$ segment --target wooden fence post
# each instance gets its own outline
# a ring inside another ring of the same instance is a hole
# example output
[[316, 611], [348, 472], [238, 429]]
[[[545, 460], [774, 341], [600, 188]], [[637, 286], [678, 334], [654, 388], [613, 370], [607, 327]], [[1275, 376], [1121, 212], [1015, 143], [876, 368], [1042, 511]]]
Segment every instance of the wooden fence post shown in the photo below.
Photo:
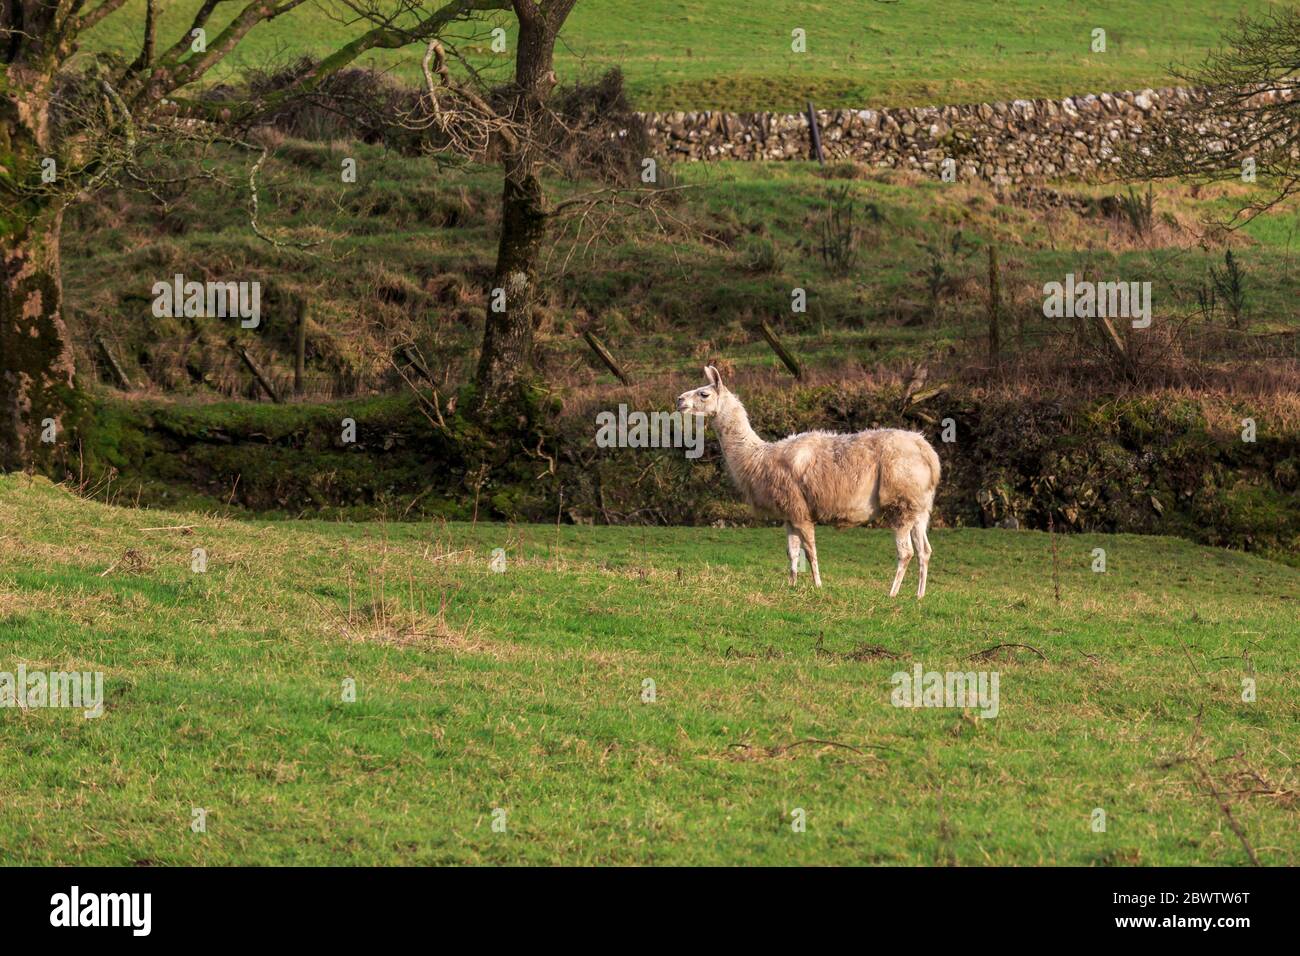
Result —
[[808, 100], [807, 107], [807, 116], [809, 124], [813, 158], [816, 158], [820, 165], [824, 165], [824, 158], [817, 119], [815, 108], [812, 102]]
[[255, 362], [244, 347], [233, 341], [231, 346], [240, 357], [257, 382], [274, 403], [280, 403], [280, 398]]
[[631, 381], [628, 375], [624, 372], [604, 345], [591, 331], [585, 331], [583, 335], [588, 344], [611, 372], [626, 386], [631, 385]]
[[421, 362], [412, 345], [407, 344], [402, 346], [400, 350], [403, 356], [412, 368], [431, 385], [437, 385], [430, 373]]
[[131, 382], [111, 351], [101, 334], [96, 334], [94, 340], [122, 389], [131, 390]]
[[800, 365], [794, 356], [781, 342], [772, 328], [766, 321], [762, 321], [760, 327], [762, 333], [769, 345], [797, 380], [803, 381], [803, 373]]
[[296, 300], [297, 316], [297, 333], [294, 378], [294, 392], [296, 397], [300, 397], [304, 394], [305, 356], [309, 310], [308, 299], [304, 296], [297, 296]]

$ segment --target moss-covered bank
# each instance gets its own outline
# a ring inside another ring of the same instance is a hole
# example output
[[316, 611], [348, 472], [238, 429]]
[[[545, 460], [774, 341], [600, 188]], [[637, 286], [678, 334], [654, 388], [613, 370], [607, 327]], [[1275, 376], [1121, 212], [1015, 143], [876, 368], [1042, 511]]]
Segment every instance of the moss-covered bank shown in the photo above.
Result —
[[[555, 413], [493, 437], [459, 415], [445, 415], [445, 427], [432, 421], [411, 395], [327, 405], [104, 403], [85, 451], [87, 484], [98, 483], [97, 494], [148, 505], [346, 518], [470, 518], [546, 521], [683, 524], [748, 523], [711, 436], [702, 457], [688, 461], [680, 450], [597, 448], [594, 406]], [[1244, 407], [1217, 409], [1216, 423], [1256, 417], [1256, 441], [1245, 442], [1239, 430], [1208, 421], [1202, 401], [1148, 398], [1090, 403], [1060, 399], [983, 399], [955, 394], [928, 402], [921, 416], [898, 413], [900, 395], [830, 386], [746, 395], [755, 428], [770, 438], [815, 426], [846, 430], [879, 426], [923, 429], [940, 453], [945, 472], [937, 507], [939, 525], [1047, 527], [1049, 519], [1058, 530], [1172, 534], [1300, 563], [1300, 432], [1272, 425], [1267, 416]], [[348, 420], [355, 422], [355, 441], [344, 441]]]

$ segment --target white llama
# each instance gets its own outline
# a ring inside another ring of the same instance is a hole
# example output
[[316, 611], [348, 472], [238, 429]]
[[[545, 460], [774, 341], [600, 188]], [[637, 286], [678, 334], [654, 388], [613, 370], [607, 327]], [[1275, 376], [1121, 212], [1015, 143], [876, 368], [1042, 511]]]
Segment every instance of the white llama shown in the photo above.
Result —
[[683, 393], [676, 402], [679, 412], [712, 417], [728, 468], [740, 493], [758, 514], [785, 520], [791, 584], [797, 581], [800, 541], [807, 555], [816, 587], [821, 585], [814, 531], [816, 521], [844, 526], [861, 525], [879, 515], [894, 530], [898, 561], [890, 596], [896, 596], [914, 552], [919, 562], [918, 598], [924, 597], [932, 548], [926, 535], [940, 474], [940, 462], [933, 448], [920, 433], [893, 429], [870, 430], [849, 434], [815, 431], [794, 435], [777, 442], [765, 442], [752, 430], [746, 411], [737, 396], [725, 387], [715, 366], [705, 368], [708, 384]]

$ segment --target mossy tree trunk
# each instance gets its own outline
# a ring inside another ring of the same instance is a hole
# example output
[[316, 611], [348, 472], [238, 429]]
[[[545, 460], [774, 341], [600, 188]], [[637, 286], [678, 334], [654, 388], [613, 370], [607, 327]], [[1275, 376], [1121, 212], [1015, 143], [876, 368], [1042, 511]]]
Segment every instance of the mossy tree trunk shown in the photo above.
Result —
[[533, 337], [533, 313], [537, 292], [537, 262], [548, 230], [541, 182], [532, 172], [518, 178], [506, 176], [502, 201], [502, 224], [492, 292], [489, 296], [483, 345], [478, 370], [480, 404], [485, 407], [495, 404], [522, 385], [532, 365]]
[[[19, 229], [0, 236], [0, 472], [45, 465], [58, 446], [65, 444], [69, 412], [75, 405], [74, 359], [67, 328], [62, 318], [59, 260], [59, 214], [53, 212]], [[47, 423], [53, 425], [54, 443], [41, 441], [42, 433], [48, 431]]]
[[556, 38], [576, 0], [514, 0], [519, 27], [515, 75], [509, 120], [514, 135], [506, 139], [502, 149], [504, 180], [501, 230], [492, 291], [488, 298], [483, 344], [476, 376], [476, 410], [482, 417], [499, 407], [514, 405], [532, 372], [534, 323], [533, 315], [538, 296], [538, 263], [548, 230], [548, 210], [539, 172], [543, 158], [531, 132], [545, 112], [547, 99], [557, 82], [552, 63]]
[[[46, 466], [66, 440], [65, 428], [76, 404], [73, 351], [63, 317], [59, 249], [62, 207], [38, 189], [43, 160], [54, 158], [50, 132], [48, 71], [12, 65], [0, 68], [0, 471]], [[41, 441], [52, 433], [55, 441]]]

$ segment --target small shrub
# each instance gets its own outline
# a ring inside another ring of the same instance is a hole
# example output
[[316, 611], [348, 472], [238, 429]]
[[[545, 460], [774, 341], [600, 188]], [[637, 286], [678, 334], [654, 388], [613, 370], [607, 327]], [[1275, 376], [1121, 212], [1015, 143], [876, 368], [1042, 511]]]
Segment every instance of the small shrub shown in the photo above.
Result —
[[[536, 135], [567, 176], [572, 178], [593, 177], [608, 182], [641, 184], [642, 161], [653, 154], [644, 126], [627, 97], [621, 70], [613, 68], [592, 80], [583, 79], [558, 88], [550, 100], [549, 122], [540, 122]], [[666, 163], [660, 159], [656, 186], [665, 187]]]
[[864, 163], [846, 161], [844, 162], [831, 163], [819, 168], [815, 174], [822, 178], [831, 179], [859, 180], [871, 178], [874, 171], [872, 167]]
[[850, 186], [846, 185], [830, 193], [830, 201], [821, 222], [819, 252], [824, 263], [834, 275], [845, 275], [852, 271], [858, 261], [864, 224], [878, 224], [884, 220], [877, 204], [868, 203], [859, 210], [857, 201], [853, 198]]
[[[387, 117], [412, 110], [419, 94], [401, 86], [384, 73], [372, 69], [349, 68], [330, 75], [310, 94], [290, 94], [265, 118], [285, 134], [314, 142], [326, 142], [336, 139], [357, 139], [367, 143], [384, 143], [395, 148], [417, 149], [419, 137], [416, 133], [395, 127]], [[223, 86], [215, 88], [209, 93], [215, 99], [249, 97], [259, 101], [289, 90], [297, 77], [319, 65], [312, 57], [303, 56], [288, 65], [275, 69], [249, 71], [246, 91]]]
[[1206, 319], [1212, 321], [1217, 307], [1216, 287], [1212, 281], [1208, 283], [1202, 283], [1197, 292], [1198, 306], [1199, 310]]
[[1126, 195], [1120, 197], [1120, 209], [1123, 218], [1136, 235], [1144, 237], [1150, 234], [1154, 220], [1154, 196], [1152, 188], [1149, 184], [1145, 196], [1136, 193], [1130, 185]]
[[956, 271], [958, 266], [974, 252], [974, 248], [967, 245], [960, 229], [934, 242], [923, 243], [922, 248], [926, 254], [927, 260], [921, 274], [932, 312], [937, 315], [943, 294], [957, 278]]
[[758, 274], [770, 274], [778, 271], [781, 264], [779, 252], [774, 242], [768, 238], [753, 238], [748, 240], [742, 250], [744, 267], [748, 272]]
[[1220, 271], [1211, 266], [1209, 271], [1214, 295], [1222, 300], [1231, 315], [1234, 327], [1240, 328], [1243, 321], [1247, 298], [1245, 273], [1230, 249], [1225, 251], [1224, 270]]

